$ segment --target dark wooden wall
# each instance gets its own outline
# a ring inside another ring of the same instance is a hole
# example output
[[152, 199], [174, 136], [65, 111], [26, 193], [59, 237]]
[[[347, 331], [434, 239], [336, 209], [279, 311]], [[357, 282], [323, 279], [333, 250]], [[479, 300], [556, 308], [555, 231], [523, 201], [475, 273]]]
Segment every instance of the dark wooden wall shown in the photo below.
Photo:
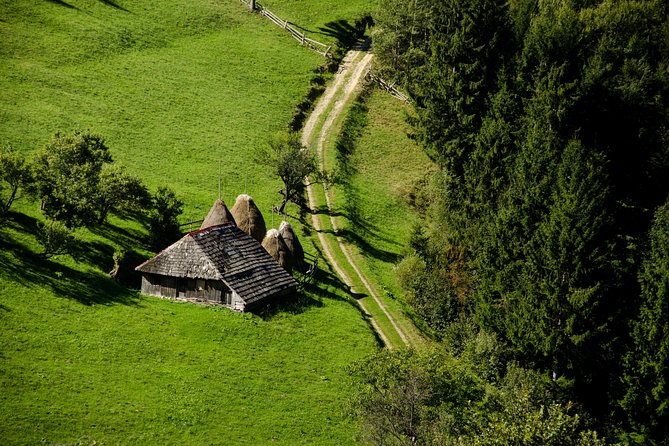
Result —
[[169, 298], [192, 299], [216, 302], [225, 305], [231, 305], [232, 291], [221, 281], [200, 279], [178, 278], [145, 273], [142, 277], [142, 293], [144, 294]]

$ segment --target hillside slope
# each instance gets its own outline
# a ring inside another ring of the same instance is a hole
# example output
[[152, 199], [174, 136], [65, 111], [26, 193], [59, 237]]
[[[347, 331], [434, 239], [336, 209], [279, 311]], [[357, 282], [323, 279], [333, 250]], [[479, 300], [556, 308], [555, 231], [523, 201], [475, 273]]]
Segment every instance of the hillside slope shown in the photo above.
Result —
[[[263, 315], [245, 315], [139, 296], [107, 278], [115, 249], [140, 250], [145, 231], [139, 223], [112, 217], [106, 225], [77, 232], [79, 241], [74, 257], [59, 256], [46, 260], [37, 256], [36, 225], [42, 218], [37, 204], [23, 198], [0, 228], [0, 436], [1, 444], [317, 444], [354, 444], [355, 430], [346, 414], [348, 380], [344, 367], [377, 349], [377, 342], [359, 310], [328, 275], [323, 277], [325, 284], [271, 308]], [[295, 105], [307, 89], [312, 70], [323, 60], [257, 16], [247, 13], [239, 2], [179, 1], [165, 5], [149, 1], [54, 0], [47, 2], [3, 2], [0, 8], [0, 141], [29, 154], [45, 144], [54, 132], [87, 128], [104, 136], [116, 161], [143, 179], [151, 187], [169, 184], [186, 203], [185, 219], [203, 218], [217, 193], [218, 160], [222, 160], [224, 198], [230, 201], [247, 187], [269, 220], [268, 210], [276, 197], [277, 182], [253, 164], [253, 151], [272, 132], [286, 127]]]

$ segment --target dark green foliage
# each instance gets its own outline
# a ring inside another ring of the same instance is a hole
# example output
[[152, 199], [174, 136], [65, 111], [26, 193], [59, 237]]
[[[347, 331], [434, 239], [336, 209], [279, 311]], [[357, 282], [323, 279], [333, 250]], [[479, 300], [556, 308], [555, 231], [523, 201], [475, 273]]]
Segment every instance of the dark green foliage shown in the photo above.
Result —
[[623, 409], [628, 413], [633, 429], [657, 439], [669, 439], [669, 204], [665, 204], [656, 212], [654, 221], [650, 234], [650, 248], [642, 264], [639, 279], [641, 286], [641, 307], [638, 315], [631, 323], [633, 346], [625, 358], [625, 375], [624, 380], [627, 392], [622, 402]]
[[405, 292], [407, 301], [421, 318], [434, 330], [438, 333], [444, 330], [463, 310], [463, 303], [459, 300], [456, 287], [451, 281], [452, 277], [444, 270], [429, 267], [424, 259], [418, 256], [412, 256], [404, 259], [397, 269], [397, 279], [400, 286]]
[[390, 82], [399, 84], [406, 87], [421, 70], [427, 58], [428, 32], [425, 25], [430, 20], [431, 2], [424, 0], [408, 1], [386, 1], [379, 10], [375, 20], [378, 26], [374, 36], [373, 47], [376, 56], [375, 69], [378, 75]]
[[354, 410], [363, 425], [363, 441], [373, 445], [544, 445], [602, 445], [607, 444], [589, 429], [584, 417], [562, 389], [562, 382], [555, 382], [536, 372], [522, 368], [508, 360], [503, 345], [492, 335], [472, 328], [471, 324], [465, 322], [457, 326], [462, 329], [457, 347], [446, 343], [446, 350], [419, 354], [409, 351], [390, 352], [384, 351], [353, 367], [350, 371], [361, 388], [354, 401]]
[[503, 60], [506, 28], [503, 2], [496, 0], [451, 0], [434, 3], [427, 22], [428, 52], [425, 65], [407, 87], [418, 106], [418, 116], [416, 123], [417, 136], [432, 157], [448, 167], [454, 173], [460, 175], [463, 171], [463, 165], [474, 142], [473, 136], [481, 124], [481, 119], [484, 115], [486, 95], [496, 81], [497, 71]]
[[102, 225], [110, 212], [120, 212], [139, 211], [147, 207], [150, 202], [150, 194], [140, 179], [129, 174], [123, 166], [119, 165], [104, 165], [100, 175], [98, 187], [99, 200], [97, 204], [98, 212], [98, 223]]
[[148, 218], [149, 242], [153, 250], [157, 251], [166, 247], [178, 239], [181, 234], [178, 218], [183, 211], [183, 202], [177, 198], [176, 193], [168, 187], [159, 187], [153, 198], [152, 203]]
[[[648, 300], [661, 289], [648, 273], [661, 256], [657, 248], [646, 256], [642, 249], [654, 210], [664, 202], [669, 191], [669, 102], [669, 8], [664, 1], [609, 1], [527, 0], [497, 1], [449, 0], [433, 3], [415, 2], [417, 14], [430, 11], [418, 29], [410, 19], [412, 3], [387, 0], [379, 23], [385, 27], [379, 57], [387, 70], [396, 70], [417, 104], [417, 117], [412, 120], [419, 141], [442, 168], [435, 180], [440, 190], [431, 210], [433, 222], [422, 264], [413, 260], [416, 283], [409, 283], [410, 299], [418, 312], [442, 332], [462, 311], [470, 311], [478, 324], [499, 334], [519, 362], [573, 379], [578, 398], [595, 414], [605, 416], [616, 409], [607, 403], [622, 399], [619, 380], [629, 339], [628, 326], [630, 315], [642, 314], [634, 332], [634, 352], [628, 361], [630, 392], [624, 402], [641, 433], [643, 426], [658, 426], [667, 400], [656, 364], [663, 360], [650, 345], [662, 345], [668, 334], [656, 327], [650, 336], [650, 322], [659, 323], [659, 310]], [[458, 284], [455, 294], [463, 304], [458, 313], [442, 299], [452, 284]], [[648, 439], [658, 441], [667, 431], [651, 430]], [[644, 303], [639, 314], [639, 293]]]
[[74, 247], [75, 239], [70, 229], [59, 221], [49, 219], [45, 223], [39, 222], [38, 225], [37, 239], [44, 250], [39, 254], [44, 257], [50, 257], [54, 255], [67, 254], [71, 253]]
[[298, 134], [294, 133], [285, 134], [280, 133], [273, 136], [266, 147], [259, 149], [256, 155], [256, 162], [267, 167], [273, 174], [280, 178], [284, 187], [279, 191], [283, 198], [278, 212], [282, 213], [286, 205], [290, 201], [299, 205], [303, 203], [304, 182], [307, 177], [318, 172], [316, 161], [314, 155], [302, 145]]
[[42, 202], [42, 209], [47, 217], [64, 222], [67, 227], [88, 226], [104, 223], [110, 212], [124, 212], [141, 209], [148, 204], [148, 193], [141, 180], [127, 173], [124, 167], [113, 164], [112, 157], [102, 137], [89, 133], [76, 132], [70, 135], [56, 134], [48, 144], [38, 153], [34, 164], [35, 192]]
[[0, 150], [0, 218], [10, 210], [12, 204], [18, 197], [20, 189], [25, 189], [31, 186], [33, 181], [32, 171], [29, 164], [27, 164], [24, 156], [14, 150], [12, 146], [8, 146]]
[[35, 161], [36, 183], [37, 196], [42, 200], [42, 209], [46, 216], [63, 222], [69, 227], [92, 224], [97, 220], [98, 198], [98, 185], [103, 164], [113, 162], [109, 150], [100, 136], [89, 133], [76, 132], [70, 135], [56, 134], [48, 144], [37, 155]]

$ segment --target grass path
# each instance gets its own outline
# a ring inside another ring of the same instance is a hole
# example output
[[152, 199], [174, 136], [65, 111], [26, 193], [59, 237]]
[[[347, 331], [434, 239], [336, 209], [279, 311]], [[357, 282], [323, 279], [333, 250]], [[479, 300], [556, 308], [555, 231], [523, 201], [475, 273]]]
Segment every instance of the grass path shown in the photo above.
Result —
[[[363, 291], [369, 298], [357, 299], [361, 307], [370, 317], [371, 323], [388, 348], [406, 346], [411, 347], [415, 346], [412, 337], [406, 333], [415, 332], [407, 327], [411, 322], [405, 318], [400, 322], [398, 317], [389, 310], [383, 299], [371, 284], [369, 280], [357, 265], [348, 245], [338, 234], [340, 228], [337, 222], [331, 191], [325, 188], [321, 191], [319, 185], [311, 184], [307, 187], [309, 205], [312, 210], [312, 222], [325, 255], [337, 273], [355, 295]], [[325, 149], [328, 140], [334, 136], [343, 111], [354, 99], [359, 86], [369, 69], [372, 59], [372, 54], [362, 49], [349, 51], [332, 83], [321, 98], [305, 124], [302, 135], [302, 143], [308, 147], [314, 147], [319, 162], [323, 163]], [[324, 204], [327, 210], [327, 217], [324, 222], [318, 211]], [[335, 237], [328, 237], [329, 228]]]

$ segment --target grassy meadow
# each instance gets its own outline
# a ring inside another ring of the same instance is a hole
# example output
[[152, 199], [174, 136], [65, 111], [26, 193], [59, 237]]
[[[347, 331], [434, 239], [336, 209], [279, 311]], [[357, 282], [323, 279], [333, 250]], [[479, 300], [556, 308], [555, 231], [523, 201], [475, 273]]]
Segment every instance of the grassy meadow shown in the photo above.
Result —
[[332, 2], [323, 1], [289, 0], [265, 0], [260, 3], [282, 18], [292, 23], [309, 37], [326, 44], [331, 44], [335, 42], [337, 36], [346, 31], [349, 26], [354, 25], [356, 20], [375, 11], [378, 6], [378, 1], [362, 0], [348, 0], [337, 3], [336, 8], [332, 8]]
[[425, 340], [417, 331], [411, 322], [403, 320], [402, 314], [411, 312], [403, 298], [396, 279], [395, 267], [405, 253], [412, 229], [424, 219], [411, 203], [420, 200], [422, 186], [427, 174], [432, 168], [432, 162], [414, 141], [409, 138], [410, 127], [406, 121], [406, 115], [411, 112], [411, 106], [404, 104], [384, 91], [373, 88], [349, 108], [348, 116], [342, 124], [343, 131], [353, 132], [352, 147], [343, 149], [346, 156], [340, 156], [336, 137], [327, 141], [328, 147], [325, 163], [329, 168], [339, 169], [342, 182], [331, 189], [335, 207], [339, 210], [337, 220], [341, 235], [354, 249], [354, 257], [359, 268], [369, 278], [378, 295], [383, 296], [386, 304], [419, 348]]
[[[46, 260], [37, 256], [36, 223], [42, 219], [37, 203], [21, 198], [0, 230], [0, 444], [312, 444], [335, 445], [355, 443], [355, 428], [345, 412], [349, 386], [345, 366], [377, 349], [377, 341], [358, 309], [327, 270], [321, 272], [321, 285], [255, 316], [142, 297], [107, 278], [115, 249], [132, 251], [128, 269], [149, 255], [143, 244], [146, 233], [140, 222], [112, 217], [104, 226], [77, 230], [78, 246], [73, 256], [59, 256]], [[273, 132], [286, 128], [296, 105], [308, 89], [313, 69], [323, 62], [322, 57], [297, 45], [292, 38], [259, 16], [248, 13], [239, 1], [178, 0], [167, 4], [145, 0], [53, 0], [36, 2], [0, 1], [0, 142], [32, 155], [56, 133], [89, 130], [103, 135], [116, 161], [144, 180], [152, 190], [161, 185], [171, 186], [185, 203], [182, 221], [202, 219], [216, 196], [220, 161], [224, 198], [230, 204], [244, 190], [253, 195], [270, 225], [269, 207], [279, 201], [279, 182], [253, 163], [254, 150]], [[315, 15], [307, 25], [317, 27], [335, 19], [354, 20], [363, 4], [324, 1], [285, 1], [272, 6], [329, 12], [320, 22]], [[305, 249], [315, 252], [312, 242], [304, 239]]]
[[314, 68], [322, 62], [322, 57], [297, 45], [289, 36], [257, 15], [248, 13], [238, 1], [178, 1], [168, 5], [147, 1], [123, 2], [121, 9], [105, 2], [85, 1], [55, 2], [5, 2], [0, 7], [0, 57], [4, 62], [0, 68], [0, 134], [2, 144], [10, 143], [20, 150], [31, 152], [44, 145], [56, 131], [90, 130], [104, 136], [116, 160], [144, 179], [149, 186], [169, 185], [179, 192], [194, 220], [207, 211], [217, 194], [218, 162], [222, 163], [224, 199], [231, 201], [246, 188], [265, 211], [275, 200], [276, 182], [253, 163], [253, 150], [266, 141], [268, 134], [286, 128], [294, 107], [306, 90]]

